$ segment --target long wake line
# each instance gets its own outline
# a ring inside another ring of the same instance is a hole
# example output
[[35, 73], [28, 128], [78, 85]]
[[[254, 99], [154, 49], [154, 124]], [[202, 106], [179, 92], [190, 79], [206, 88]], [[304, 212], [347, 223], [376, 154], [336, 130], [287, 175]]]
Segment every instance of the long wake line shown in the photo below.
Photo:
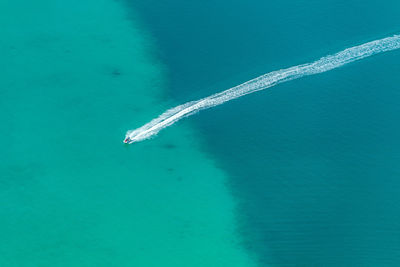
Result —
[[166, 111], [156, 118], [141, 127], [134, 130], [129, 130], [126, 134], [125, 143], [130, 143], [142, 141], [156, 135], [161, 130], [173, 124], [183, 118], [192, 115], [198, 111], [216, 106], [245, 95], [274, 86], [281, 83], [307, 76], [325, 72], [355, 61], [377, 54], [393, 50], [400, 48], [400, 35], [393, 35], [393, 36], [373, 41], [357, 46], [351, 47], [332, 55], [325, 56], [318, 60], [313, 62], [271, 72], [231, 88], [196, 101], [192, 101], [173, 108]]

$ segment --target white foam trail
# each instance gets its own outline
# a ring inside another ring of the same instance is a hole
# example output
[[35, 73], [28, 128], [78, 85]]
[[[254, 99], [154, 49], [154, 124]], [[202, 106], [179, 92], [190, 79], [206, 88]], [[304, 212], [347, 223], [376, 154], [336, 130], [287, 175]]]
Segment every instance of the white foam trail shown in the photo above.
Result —
[[274, 86], [278, 84], [305, 76], [321, 73], [337, 68], [344, 65], [376, 54], [398, 49], [400, 48], [400, 34], [382, 39], [373, 41], [357, 46], [349, 48], [335, 54], [326, 56], [314, 62], [296, 66], [271, 72], [251, 80], [229, 89], [202, 99], [183, 104], [168, 110], [148, 123], [137, 129], [128, 131], [125, 138], [129, 138], [129, 143], [141, 141], [149, 138], [155, 135], [161, 130], [173, 124], [184, 117], [190, 116], [199, 111], [222, 104], [227, 101], [232, 100], [245, 95]]

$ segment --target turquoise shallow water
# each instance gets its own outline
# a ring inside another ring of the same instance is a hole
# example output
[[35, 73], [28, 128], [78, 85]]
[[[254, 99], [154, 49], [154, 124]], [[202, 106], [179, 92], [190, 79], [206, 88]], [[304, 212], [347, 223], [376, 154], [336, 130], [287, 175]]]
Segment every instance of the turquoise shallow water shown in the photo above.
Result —
[[37, 2], [15, 1], [0, 1], [0, 34], [0, 68], [2, 72], [0, 82], [1, 156], [0, 165], [0, 266], [206, 266], [253, 266], [253, 262], [242, 246], [237, 231], [235, 203], [226, 185], [226, 174], [216, 166], [215, 161], [200, 150], [201, 143], [188, 123], [174, 128], [159, 139], [129, 147], [122, 143], [126, 130], [138, 126], [174, 102], [166, 96], [165, 89], [167, 78], [164, 67], [157, 58], [151, 36], [141, 27], [135, 15], [120, 3], [108, 0], [92, 1], [66, 1], [42, 0]]
[[[234, 101], [201, 113], [190, 120], [195, 122], [206, 143], [205, 150], [216, 156], [223, 169], [228, 172], [230, 187], [239, 205], [240, 232], [249, 251], [255, 252], [261, 266], [399, 266], [399, 238], [400, 220], [399, 215], [399, 153], [400, 149], [398, 120], [400, 96], [398, 90], [400, 65], [399, 52], [395, 51], [364, 60], [327, 73], [290, 82]], [[155, 36], [161, 51], [161, 57], [168, 67], [171, 79], [170, 92], [178, 101], [184, 102], [217, 92], [270, 71], [310, 61], [345, 48], [390, 35], [398, 32], [398, 13], [400, 6], [399, 1], [388, 1], [384, 4], [373, 1], [230, 1], [221, 1], [178, 2], [170, 3], [152, 1], [144, 3], [130, 2], [140, 13]]]

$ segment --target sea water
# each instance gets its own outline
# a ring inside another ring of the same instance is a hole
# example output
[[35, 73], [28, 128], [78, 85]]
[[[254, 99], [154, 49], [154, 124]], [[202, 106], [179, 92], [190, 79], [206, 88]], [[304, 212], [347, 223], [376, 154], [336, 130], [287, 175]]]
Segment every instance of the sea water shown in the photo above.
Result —
[[207, 266], [253, 266], [253, 260], [242, 244], [242, 238], [238, 235], [234, 200], [226, 186], [227, 176], [217, 165], [215, 160], [201, 151], [201, 142], [189, 124], [175, 127], [160, 139], [134, 146], [126, 146], [122, 141], [126, 129], [139, 125], [174, 102], [166, 93], [167, 76], [165, 68], [157, 57], [157, 49], [150, 34], [142, 26], [136, 15], [123, 3], [111, 0], [67, 1], [50, 0], [30, 1], [0, 1], [0, 117], [1, 121], [0, 146], [0, 266]]
[[[260, 266], [398, 266], [400, 259], [399, 231], [400, 225], [399, 170], [400, 151], [399, 102], [400, 52], [396, 51], [370, 58], [321, 75], [289, 82], [208, 110], [188, 119], [195, 124], [204, 141], [203, 149], [213, 156], [228, 175], [229, 186], [238, 204], [236, 212], [240, 225], [239, 230], [248, 251], [255, 252]], [[140, 2], [127, 0], [139, 13], [156, 39], [161, 60], [166, 63], [171, 97], [182, 103], [193, 100], [224, 90], [267, 72], [307, 62], [352, 46], [399, 33], [398, 15], [400, 3], [394, 0], [384, 2], [351, 0], [347, 1], [258, 1], [152, 1]], [[157, 138], [163, 138], [163, 132]]]

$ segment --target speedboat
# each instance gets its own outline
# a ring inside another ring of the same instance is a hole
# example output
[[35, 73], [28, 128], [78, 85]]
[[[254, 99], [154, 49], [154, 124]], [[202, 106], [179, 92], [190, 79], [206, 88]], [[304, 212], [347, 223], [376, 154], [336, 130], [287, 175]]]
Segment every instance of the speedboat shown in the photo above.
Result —
[[133, 141], [129, 136], [124, 139], [124, 143], [129, 144], [133, 142]]

